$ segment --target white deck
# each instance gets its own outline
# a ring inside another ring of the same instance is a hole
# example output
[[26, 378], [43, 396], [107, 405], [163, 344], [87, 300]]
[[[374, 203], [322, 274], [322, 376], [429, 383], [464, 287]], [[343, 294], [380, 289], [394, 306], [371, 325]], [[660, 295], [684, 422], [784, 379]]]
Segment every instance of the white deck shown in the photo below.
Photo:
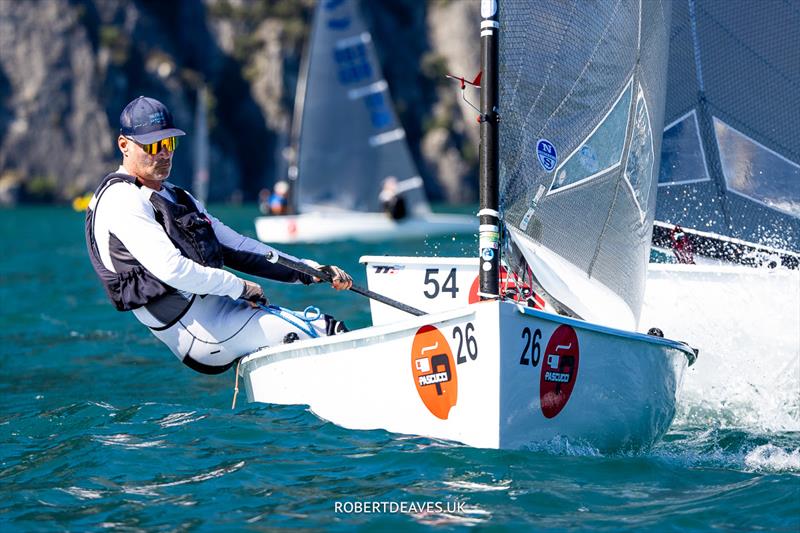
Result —
[[451, 214], [429, 214], [422, 216], [412, 216], [396, 222], [383, 213], [356, 212], [350, 211], [332, 211], [330, 212], [317, 212], [295, 215], [258, 217], [255, 221], [256, 232], [259, 240], [272, 244], [301, 243], [323, 243], [350, 240], [365, 242], [377, 242], [400, 239], [422, 239], [430, 236], [478, 233], [478, 220], [476, 216]]

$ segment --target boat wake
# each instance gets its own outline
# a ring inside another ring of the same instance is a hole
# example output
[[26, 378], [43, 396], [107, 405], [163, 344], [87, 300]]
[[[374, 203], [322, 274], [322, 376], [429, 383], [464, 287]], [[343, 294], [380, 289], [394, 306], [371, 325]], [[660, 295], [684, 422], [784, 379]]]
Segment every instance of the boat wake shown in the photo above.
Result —
[[648, 455], [674, 465], [686, 468], [720, 468], [751, 473], [800, 473], [800, 444], [794, 432], [759, 433], [742, 430], [713, 428], [705, 430], [697, 426], [679, 425], [672, 429], [665, 439], [650, 451]]
[[773, 370], [749, 375], [741, 371], [737, 365], [726, 362], [719, 365], [719, 373], [710, 384], [706, 378], [687, 376], [686, 386], [675, 423], [764, 432], [800, 431], [800, 361], [795, 359], [783, 362]]
[[745, 464], [755, 471], [790, 472], [800, 472], [800, 448], [788, 451], [771, 444], [768, 444], [757, 447], [747, 454], [745, 458]]
[[527, 451], [536, 452], [543, 452], [551, 455], [564, 456], [589, 457], [602, 457], [604, 454], [598, 449], [585, 442], [576, 441], [563, 436], [558, 436], [549, 440], [530, 444], [526, 448]]
[[687, 371], [676, 424], [689, 424], [706, 427], [737, 428], [760, 432], [800, 431], [800, 282], [800, 272], [780, 269], [722, 268], [716, 269], [665, 267], [660, 270], [651, 268], [642, 316], [642, 325], [658, 325], [668, 337], [683, 339], [701, 350], [697, 363]]
[[587, 444], [572, 442], [568, 439], [561, 437], [527, 447], [526, 451], [538, 452], [553, 456], [655, 461], [682, 468], [712, 468], [754, 473], [800, 473], [800, 445], [795, 432], [758, 432], [747, 430], [717, 427], [710, 429], [705, 426], [678, 422], [664, 439], [649, 449], [620, 451], [612, 453], [605, 453]]

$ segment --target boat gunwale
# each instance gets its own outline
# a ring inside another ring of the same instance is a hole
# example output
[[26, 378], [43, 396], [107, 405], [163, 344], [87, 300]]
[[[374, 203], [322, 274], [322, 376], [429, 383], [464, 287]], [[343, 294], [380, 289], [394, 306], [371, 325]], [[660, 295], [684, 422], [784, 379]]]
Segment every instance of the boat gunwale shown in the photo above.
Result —
[[522, 314], [533, 316], [539, 318], [547, 319], [551, 317], [557, 317], [559, 322], [586, 330], [592, 331], [618, 337], [651, 343], [675, 349], [684, 353], [690, 366], [695, 362], [697, 355], [694, 350], [685, 342], [632, 331], [628, 331], [589, 322], [561, 315], [556, 315], [517, 304], [517, 310]]
[[478, 266], [479, 257], [431, 257], [409, 256], [388, 256], [364, 255], [359, 258], [359, 263], [363, 264], [374, 263], [388, 264], [389, 263], [397, 263], [415, 265], [442, 265], [465, 266]]
[[655, 219], [652, 226], [667, 230], [672, 230], [679, 226], [683, 231], [691, 236], [697, 236], [724, 243], [737, 245], [769, 253], [783, 255], [800, 260], [800, 253], [754, 242], [747, 241], [739, 238], [728, 236], [722, 234], [705, 231], [678, 224], [673, 224], [656, 220]]
[[573, 326], [581, 329], [622, 338], [645, 342], [674, 349], [682, 352], [686, 356], [688, 367], [694, 363], [697, 356], [694, 350], [684, 342], [631, 331], [627, 331], [537, 310], [508, 301], [493, 301], [479, 302], [455, 309], [414, 317], [407, 320], [376, 326], [370, 326], [338, 335], [307, 339], [289, 344], [263, 348], [244, 356], [239, 365], [241, 376], [264, 365], [288, 359], [316, 356], [325, 353], [323, 348], [330, 345], [347, 343], [354, 344], [372, 337], [397, 335], [404, 331], [435, 322], [440, 324], [475, 315], [478, 305], [485, 303], [506, 303], [514, 306], [519, 313], [552, 322]]
[[722, 274], [766, 276], [786, 275], [786, 273], [793, 275], [800, 273], [797, 269], [792, 269], [782, 266], [773, 267], [767, 266], [757, 266], [723, 263], [722, 259], [719, 264], [699, 264], [677, 263], [649, 263], [648, 270], [656, 272], [673, 272], [707, 274]]
[[[431, 317], [436, 317], [434, 321], [438, 323], [450, 321], [475, 314], [476, 310], [474, 306], [481, 302], [464, 307], [435, 313], [427, 314], [401, 321], [377, 326], [369, 326], [341, 334], [297, 341], [290, 344], [283, 344], [276, 346], [263, 348], [244, 356], [241, 360], [241, 374], [245, 372], [246, 368], [255, 364], [257, 369], [261, 365], [288, 359], [319, 355], [318, 349], [332, 344], [353, 343], [372, 337], [392, 335], [402, 331], [432, 323]], [[307, 352], [294, 354], [291, 352], [303, 352]]]

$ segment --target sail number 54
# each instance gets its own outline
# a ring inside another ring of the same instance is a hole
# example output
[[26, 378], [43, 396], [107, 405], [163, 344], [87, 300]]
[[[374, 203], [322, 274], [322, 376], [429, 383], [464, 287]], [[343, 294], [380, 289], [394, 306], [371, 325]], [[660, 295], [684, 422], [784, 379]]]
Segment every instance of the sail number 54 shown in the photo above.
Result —
[[442, 283], [440, 284], [438, 268], [428, 268], [425, 272], [424, 284], [427, 289], [422, 293], [429, 299], [435, 299], [440, 293], [450, 293], [452, 298], [456, 298], [459, 290], [456, 286], [456, 268], [452, 268]]
[[522, 332], [521, 336], [525, 341], [520, 359], [520, 365], [526, 366], [531, 365], [535, 367], [539, 364], [541, 357], [541, 349], [540, 342], [542, 335], [541, 330], [537, 328], [532, 334], [530, 327], [525, 327]]

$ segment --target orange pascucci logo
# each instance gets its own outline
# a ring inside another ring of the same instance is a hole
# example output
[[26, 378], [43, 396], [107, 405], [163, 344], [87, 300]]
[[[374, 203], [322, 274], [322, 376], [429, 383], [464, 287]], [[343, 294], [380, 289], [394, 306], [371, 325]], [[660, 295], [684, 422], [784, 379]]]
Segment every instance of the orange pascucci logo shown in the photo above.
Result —
[[448, 342], [443, 334], [435, 326], [425, 325], [418, 330], [413, 340], [411, 355], [411, 366], [415, 384], [418, 394], [429, 411], [436, 417], [444, 420], [448, 418], [451, 407], [455, 406], [457, 402], [458, 388], [455, 362]]

